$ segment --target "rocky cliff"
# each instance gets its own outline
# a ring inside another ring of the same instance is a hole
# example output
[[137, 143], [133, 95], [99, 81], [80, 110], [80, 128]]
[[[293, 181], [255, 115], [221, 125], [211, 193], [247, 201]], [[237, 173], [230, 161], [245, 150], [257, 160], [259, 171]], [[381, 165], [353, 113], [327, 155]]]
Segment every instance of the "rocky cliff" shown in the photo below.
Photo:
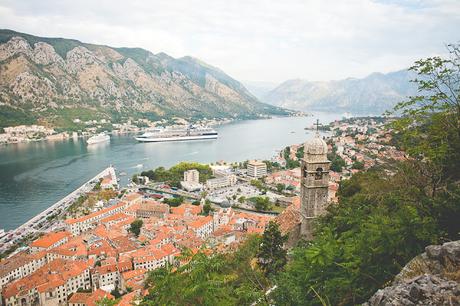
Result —
[[376, 292], [366, 304], [366, 306], [401, 305], [460, 305], [460, 241], [456, 241], [446, 243], [442, 245], [434, 245], [426, 247], [425, 252], [411, 260], [396, 277], [392, 285]]
[[89, 44], [70, 39], [38, 37], [9, 30], [0, 30], [0, 113], [12, 113], [20, 121], [25, 118], [33, 118], [48, 121], [79, 115], [96, 115], [109, 117], [132, 116], [145, 113], [151, 117], [158, 117], [174, 115], [189, 117], [250, 117], [262, 114], [273, 114], [284, 113], [281, 109], [261, 103], [238, 82], [220, 70], [191, 57], [185, 57], [176, 59], [163, 53], [155, 54], [141, 48], [114, 48], [106, 46]]

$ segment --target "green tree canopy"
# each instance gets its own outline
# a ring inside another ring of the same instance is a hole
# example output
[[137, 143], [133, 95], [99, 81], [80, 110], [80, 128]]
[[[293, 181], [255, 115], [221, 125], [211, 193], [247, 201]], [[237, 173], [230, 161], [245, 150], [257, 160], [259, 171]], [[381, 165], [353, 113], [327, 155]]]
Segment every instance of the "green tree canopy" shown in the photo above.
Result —
[[284, 248], [284, 244], [287, 240], [287, 237], [282, 235], [276, 222], [270, 221], [267, 228], [265, 229], [259, 248], [257, 255], [259, 264], [267, 277], [272, 276], [280, 272], [284, 267], [287, 261], [287, 252]]
[[143, 222], [141, 219], [135, 219], [130, 225], [129, 231], [135, 235], [135, 236], [139, 236], [141, 228], [142, 228]]

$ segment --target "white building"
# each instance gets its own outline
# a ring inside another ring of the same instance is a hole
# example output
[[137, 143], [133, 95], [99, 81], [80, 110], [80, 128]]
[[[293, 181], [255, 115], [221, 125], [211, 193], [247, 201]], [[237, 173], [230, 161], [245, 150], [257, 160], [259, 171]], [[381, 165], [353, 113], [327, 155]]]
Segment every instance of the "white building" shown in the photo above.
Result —
[[199, 171], [195, 169], [193, 169], [184, 172], [184, 182], [190, 183], [194, 183], [199, 184]]
[[199, 182], [199, 171], [195, 169], [190, 169], [192, 170], [185, 171], [184, 174], [184, 179], [181, 183], [181, 187], [186, 190], [189, 191], [196, 191], [201, 190], [202, 186]]
[[231, 174], [207, 180], [206, 185], [207, 188], [213, 190], [211, 189], [225, 188], [223, 187], [233, 186], [235, 185], [237, 181], [237, 177], [233, 174]]
[[248, 162], [247, 171], [247, 175], [251, 177], [258, 178], [259, 178], [263, 177], [267, 175], [267, 165], [263, 162], [261, 161], [253, 160]]

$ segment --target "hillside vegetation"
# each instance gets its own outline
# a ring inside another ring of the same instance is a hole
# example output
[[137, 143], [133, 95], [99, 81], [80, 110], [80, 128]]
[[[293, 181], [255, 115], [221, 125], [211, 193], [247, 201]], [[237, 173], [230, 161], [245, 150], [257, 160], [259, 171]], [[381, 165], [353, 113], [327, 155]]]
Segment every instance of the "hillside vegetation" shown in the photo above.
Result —
[[[266, 249], [275, 250], [283, 243], [283, 239], [275, 239], [277, 228], [271, 226], [264, 234], [262, 244], [251, 241], [245, 244], [241, 250], [247, 257], [235, 264], [235, 258], [240, 253], [211, 256], [196, 255], [185, 268], [175, 272], [163, 270], [152, 274], [152, 282], [147, 284], [151, 293], [145, 298], [144, 305], [217, 305], [325, 305], [353, 305], [365, 302], [377, 289], [385, 287], [412, 258], [423, 251], [425, 246], [459, 239], [460, 227], [460, 110], [460, 50], [458, 46], [449, 46], [450, 58], [430, 58], [416, 62], [412, 69], [423, 81], [416, 81], [423, 95], [416, 96], [396, 107], [404, 116], [393, 125], [397, 142], [411, 157], [406, 161], [389, 164], [384, 168], [377, 168], [354, 176], [341, 184], [339, 192], [339, 204], [329, 207], [329, 213], [317, 222], [314, 241], [302, 242], [290, 252], [285, 266], [284, 254], [276, 252], [260, 252]], [[268, 273], [264, 273], [264, 264], [268, 262], [278, 263]]]

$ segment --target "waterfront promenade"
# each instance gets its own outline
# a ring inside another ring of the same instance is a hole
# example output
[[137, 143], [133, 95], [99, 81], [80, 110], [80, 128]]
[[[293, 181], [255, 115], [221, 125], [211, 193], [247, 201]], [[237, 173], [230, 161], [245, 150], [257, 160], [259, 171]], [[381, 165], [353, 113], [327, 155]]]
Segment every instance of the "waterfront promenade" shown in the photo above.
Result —
[[66, 209], [81, 196], [92, 190], [102, 177], [112, 176], [112, 181], [116, 182], [117, 180], [115, 170], [112, 166], [110, 166], [86, 182], [78, 188], [48, 208], [32, 218], [14, 230], [8, 232], [5, 236], [0, 239], [0, 253], [4, 252], [16, 242], [26, 237], [26, 236], [34, 233], [48, 230], [56, 224], [56, 221], [52, 221], [56, 217], [65, 213]]

